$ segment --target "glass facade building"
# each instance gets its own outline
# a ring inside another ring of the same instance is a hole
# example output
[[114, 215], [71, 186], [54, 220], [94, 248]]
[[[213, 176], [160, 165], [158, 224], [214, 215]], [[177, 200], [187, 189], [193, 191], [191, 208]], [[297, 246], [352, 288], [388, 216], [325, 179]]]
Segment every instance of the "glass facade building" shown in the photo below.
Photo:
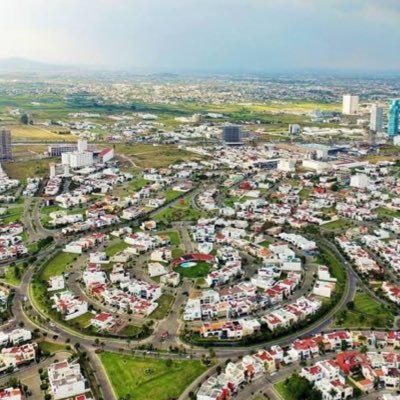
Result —
[[389, 107], [388, 124], [388, 135], [389, 137], [393, 137], [398, 135], [399, 126], [400, 104], [400, 99], [395, 99], [397, 100], [391, 100], [390, 103]]

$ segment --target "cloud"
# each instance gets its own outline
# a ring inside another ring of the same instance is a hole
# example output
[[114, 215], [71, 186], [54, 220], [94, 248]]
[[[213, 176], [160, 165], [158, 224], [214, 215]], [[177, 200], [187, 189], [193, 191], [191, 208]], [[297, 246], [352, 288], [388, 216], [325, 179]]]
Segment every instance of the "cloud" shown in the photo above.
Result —
[[56, 62], [81, 63], [145, 67], [163, 69], [215, 69], [224, 70], [297, 68], [397, 68], [400, 64], [400, 54], [397, 47], [400, 37], [397, 26], [400, 10], [400, 1], [396, 0], [156, 0], [12, 0], [0, 2], [0, 23], [2, 27], [0, 38], [0, 56], [19, 56]]

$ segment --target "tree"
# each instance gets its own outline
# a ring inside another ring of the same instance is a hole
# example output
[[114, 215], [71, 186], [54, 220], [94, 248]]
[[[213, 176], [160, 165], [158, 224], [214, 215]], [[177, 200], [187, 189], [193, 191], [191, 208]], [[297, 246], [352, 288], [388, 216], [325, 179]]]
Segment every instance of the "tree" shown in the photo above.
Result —
[[28, 125], [30, 121], [28, 114], [24, 113], [24, 115], [23, 113], [20, 119], [21, 123], [25, 125]]

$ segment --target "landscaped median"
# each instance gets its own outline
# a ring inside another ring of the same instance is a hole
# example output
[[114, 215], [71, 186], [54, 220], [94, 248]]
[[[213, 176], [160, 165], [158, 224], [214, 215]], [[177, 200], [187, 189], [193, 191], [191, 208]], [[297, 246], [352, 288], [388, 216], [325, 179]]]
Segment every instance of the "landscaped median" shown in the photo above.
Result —
[[118, 398], [124, 398], [129, 395], [131, 399], [140, 400], [162, 400], [177, 399], [192, 382], [210, 367], [203, 365], [200, 360], [180, 360], [162, 359], [142, 358], [110, 352], [102, 352], [98, 354]]

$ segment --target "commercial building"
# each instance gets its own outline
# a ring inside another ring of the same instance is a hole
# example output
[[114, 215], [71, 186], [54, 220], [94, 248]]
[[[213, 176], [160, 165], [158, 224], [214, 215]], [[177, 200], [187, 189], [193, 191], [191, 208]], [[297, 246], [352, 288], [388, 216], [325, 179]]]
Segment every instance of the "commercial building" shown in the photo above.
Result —
[[62, 155], [64, 153], [73, 152], [77, 150], [77, 145], [73, 144], [65, 144], [59, 145], [61, 144], [57, 144], [55, 145], [49, 145], [48, 148], [48, 155], [52, 157], [58, 157]]
[[0, 132], [0, 160], [8, 160], [12, 159], [11, 140], [11, 134], [10, 130], [6, 129], [1, 129]]
[[383, 108], [375, 104], [371, 106], [370, 125], [370, 129], [375, 132], [382, 132], [383, 130]]
[[227, 144], [241, 144], [242, 138], [240, 128], [239, 126], [231, 125], [225, 125], [223, 128], [223, 141]]
[[345, 115], [353, 115], [358, 113], [359, 103], [359, 97], [354, 95], [348, 94], [344, 95], [343, 96], [342, 113]]
[[393, 137], [398, 135], [399, 125], [400, 103], [400, 99], [390, 100], [389, 110], [388, 121], [388, 133], [389, 137]]

